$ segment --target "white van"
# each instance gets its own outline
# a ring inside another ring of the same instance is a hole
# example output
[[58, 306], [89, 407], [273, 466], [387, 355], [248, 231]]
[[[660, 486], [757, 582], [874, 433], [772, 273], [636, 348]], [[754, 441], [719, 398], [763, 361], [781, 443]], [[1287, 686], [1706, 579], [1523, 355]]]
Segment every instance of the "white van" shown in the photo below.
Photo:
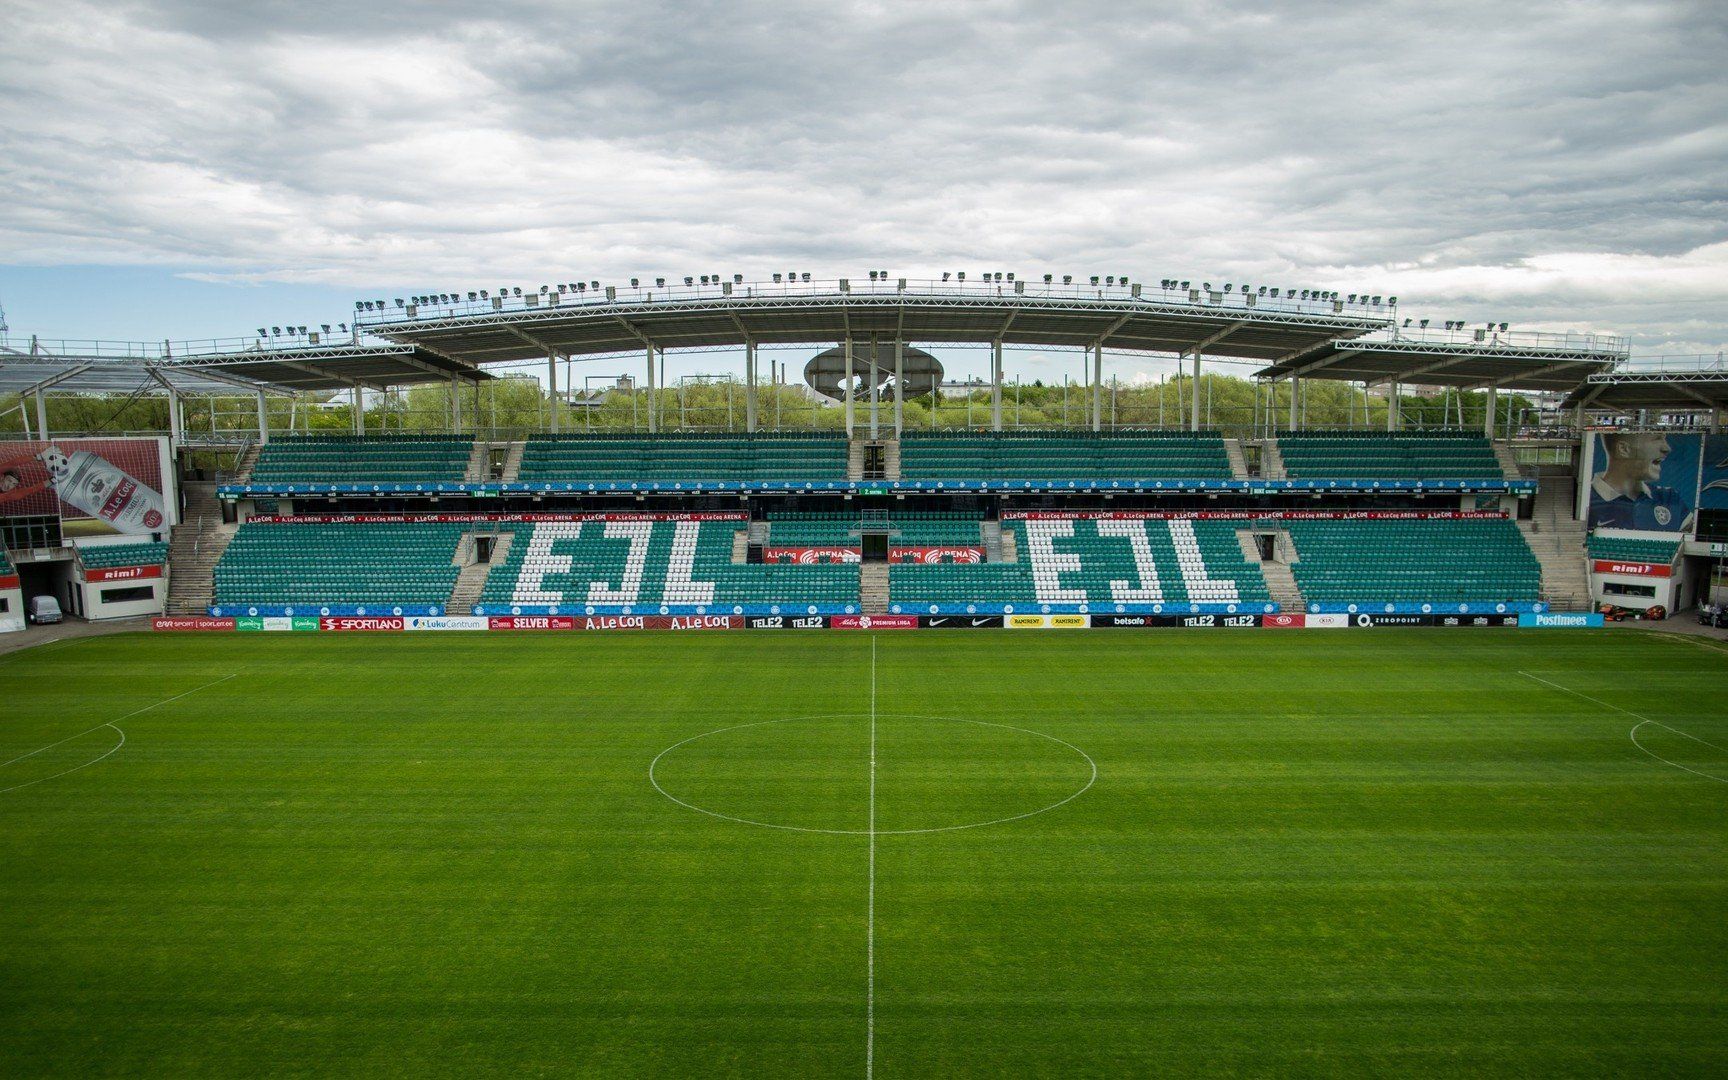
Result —
[[39, 595], [31, 598], [28, 605], [28, 615], [31, 622], [39, 624], [52, 624], [62, 622], [63, 617], [61, 609], [55, 597], [48, 595]]

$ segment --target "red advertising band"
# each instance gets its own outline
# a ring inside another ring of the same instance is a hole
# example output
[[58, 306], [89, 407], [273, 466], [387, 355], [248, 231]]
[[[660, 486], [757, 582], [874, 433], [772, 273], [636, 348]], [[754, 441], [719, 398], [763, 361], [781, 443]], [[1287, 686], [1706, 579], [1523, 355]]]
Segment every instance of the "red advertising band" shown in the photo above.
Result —
[[934, 564], [945, 562], [968, 564], [984, 562], [985, 551], [981, 546], [906, 546], [889, 548], [889, 561], [894, 562], [914, 561], [919, 563]]
[[162, 568], [160, 564], [128, 567], [90, 568], [85, 569], [85, 581], [93, 583], [122, 580], [158, 578], [162, 576]]
[[21, 577], [14, 575], [0, 576], [0, 590], [17, 589], [21, 587]]
[[1594, 572], [1599, 573], [1646, 577], [1667, 578], [1672, 577], [1672, 566], [1665, 564], [1657, 564], [1597, 559], [1592, 561]]
[[1125, 511], [1003, 511], [1000, 516], [1005, 520], [1061, 520], [1065, 519], [1128, 520], [1200, 519], [1205, 520], [1327, 520], [1503, 519], [1508, 515], [1500, 511], [1189, 511], [1129, 510]]
[[489, 617], [488, 622], [488, 630], [573, 630], [576, 626], [576, 619], [572, 616], [512, 616], [508, 617]]
[[746, 512], [657, 513], [653, 512], [619, 513], [421, 514], [358, 514], [256, 515], [246, 519], [248, 523], [287, 524], [479, 523], [490, 522], [519, 523], [613, 521], [744, 521], [749, 518]]
[[855, 563], [861, 561], [861, 549], [853, 547], [833, 546], [807, 547], [787, 546], [764, 547], [763, 556], [765, 561], [773, 562], [783, 558], [790, 558], [795, 562], [801, 564], [813, 564], [821, 562], [832, 562]]
[[319, 622], [319, 631], [356, 632], [380, 632], [403, 631], [406, 627], [405, 618], [398, 616], [374, 617], [346, 616], [320, 617]]

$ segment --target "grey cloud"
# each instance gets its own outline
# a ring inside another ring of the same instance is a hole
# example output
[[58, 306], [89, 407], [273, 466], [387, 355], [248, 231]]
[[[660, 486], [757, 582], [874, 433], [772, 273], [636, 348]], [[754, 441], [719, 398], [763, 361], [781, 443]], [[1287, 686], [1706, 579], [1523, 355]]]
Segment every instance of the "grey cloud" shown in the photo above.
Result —
[[1727, 14], [1715, 3], [1333, 4], [914, 3], [545, 5], [520, 2], [379, 8], [323, 2], [247, 7], [164, 1], [123, 6], [43, 6], [16, 14], [15, 42], [0, 77], [0, 248], [13, 263], [150, 263], [243, 279], [456, 286], [660, 273], [976, 269], [1133, 273], [1399, 292], [1424, 314], [1627, 332], [1648, 348], [1718, 348], [1728, 334], [1728, 264]]

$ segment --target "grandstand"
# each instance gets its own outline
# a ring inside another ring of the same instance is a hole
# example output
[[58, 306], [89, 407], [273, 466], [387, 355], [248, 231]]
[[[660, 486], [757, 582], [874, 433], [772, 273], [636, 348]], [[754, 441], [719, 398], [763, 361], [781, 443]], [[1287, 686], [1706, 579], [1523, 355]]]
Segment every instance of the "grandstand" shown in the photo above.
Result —
[[1399, 433], [1395, 435], [1358, 431], [1288, 434], [1278, 438], [1277, 447], [1289, 478], [1374, 478], [1419, 480], [1500, 476], [1501, 467], [1488, 440], [1478, 435], [1453, 431]]
[[262, 448], [250, 474], [254, 483], [314, 484], [461, 481], [465, 475], [473, 444], [471, 439], [433, 435], [397, 435], [374, 437], [337, 435], [296, 435], [273, 440]]

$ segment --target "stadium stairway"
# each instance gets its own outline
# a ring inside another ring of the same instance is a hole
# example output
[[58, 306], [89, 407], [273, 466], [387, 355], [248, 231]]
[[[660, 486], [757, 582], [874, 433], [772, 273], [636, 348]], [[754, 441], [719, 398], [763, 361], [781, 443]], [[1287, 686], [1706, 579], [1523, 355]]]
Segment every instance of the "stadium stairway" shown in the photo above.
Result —
[[1532, 518], [1516, 522], [1540, 565], [1542, 599], [1558, 610], [1588, 610], [1590, 603], [1587, 563], [1585, 523], [1573, 519], [1571, 509], [1573, 476], [1543, 477], [1534, 502]]
[[215, 483], [188, 481], [181, 484], [185, 499], [182, 522], [171, 530], [169, 554], [169, 589], [165, 613], [172, 615], [204, 615], [212, 603], [214, 594], [214, 568], [238, 529], [238, 525], [223, 524], [221, 506], [215, 496]]
[[1496, 458], [1506, 479], [1511, 480], [1517, 480], [1523, 477], [1517, 461], [1515, 453], [1510, 443], [1503, 440], [1497, 440], [1492, 443], [1493, 450]]
[[501, 481], [507, 483], [517, 482], [520, 473], [522, 461], [526, 447], [526, 441], [516, 441], [508, 444], [509, 449], [502, 472]]
[[867, 562], [860, 565], [860, 606], [864, 613], [887, 613], [890, 601], [889, 564], [885, 562]]
[[262, 448], [262, 444], [253, 441], [243, 453], [236, 465], [235, 474], [235, 483], [248, 483]]
[[1276, 535], [1275, 550], [1282, 558], [1272, 561], [1261, 560], [1254, 530], [1238, 529], [1236, 533], [1241, 551], [1246, 559], [1260, 567], [1269, 595], [1284, 611], [1299, 612], [1305, 609], [1306, 603], [1290, 569], [1290, 563], [1298, 559], [1293, 542], [1288, 533], [1280, 531]]
[[883, 457], [885, 478], [889, 480], [902, 480], [901, 469], [901, 456], [900, 443], [898, 439], [891, 439], [884, 442], [884, 453]]
[[732, 564], [745, 564], [748, 560], [748, 549], [751, 531], [754, 527], [754, 522], [748, 528], [737, 531], [734, 535], [731, 557]]
[[489, 441], [476, 438], [464, 477], [465, 482], [484, 482], [490, 480], [490, 465], [492, 445]]
[[987, 562], [998, 563], [1004, 561], [1004, 552], [1003, 531], [998, 521], [987, 520], [980, 523], [980, 530], [985, 550], [985, 558]]
[[1224, 443], [1233, 478], [1241, 480], [1250, 478], [1240, 439], [1230, 438], [1225, 438]]
[[855, 439], [850, 442], [848, 449], [847, 470], [847, 479], [855, 481], [864, 479], [865, 441]]
[[1002, 530], [999, 523], [994, 523], [1001, 537], [1001, 556], [999, 562], [1019, 562], [1018, 542], [1016, 534], [1008, 530]]
[[750, 521], [747, 531], [747, 543], [765, 545], [769, 542], [770, 534], [770, 523], [765, 520]]
[[471, 616], [474, 604], [478, 601], [493, 566], [502, 562], [507, 558], [514, 534], [506, 531], [495, 539], [490, 563], [474, 562], [475, 534], [465, 534], [452, 563], [463, 567], [447, 602], [446, 613], [453, 616]]
[[1287, 479], [1287, 472], [1280, 452], [1276, 440], [1268, 439], [1261, 444], [1260, 474], [1263, 478], [1279, 480]]

